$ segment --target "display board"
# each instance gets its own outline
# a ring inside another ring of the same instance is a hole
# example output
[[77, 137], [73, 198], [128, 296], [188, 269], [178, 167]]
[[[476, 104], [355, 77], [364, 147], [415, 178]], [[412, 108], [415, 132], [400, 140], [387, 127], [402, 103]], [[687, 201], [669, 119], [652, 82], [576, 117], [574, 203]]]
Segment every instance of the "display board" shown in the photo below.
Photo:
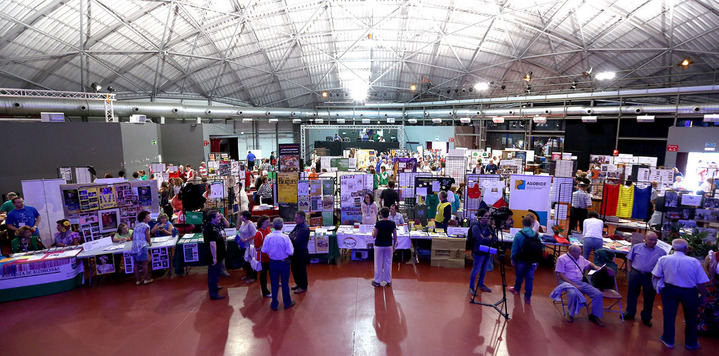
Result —
[[338, 158], [334, 157], [330, 159], [330, 167], [327, 171], [349, 171], [350, 169], [354, 169], [354, 165], [350, 165], [350, 158]]
[[316, 179], [314, 180], [299, 180], [297, 187], [297, 193], [298, 209], [310, 214], [310, 220], [317, 222], [311, 226], [326, 225], [333, 225], [334, 199], [334, 179]]
[[[466, 186], [464, 194], [464, 217], [469, 218], [475, 215], [480, 208], [484, 205], [491, 207], [502, 197], [505, 184], [499, 175], [490, 175], [466, 174]], [[487, 201], [484, 200], [486, 195]]]
[[[61, 188], [60, 187], [65, 183], [65, 179], [40, 179], [36, 180], [25, 180], [21, 181], [23, 196], [26, 206], [34, 207], [40, 215], [40, 222], [38, 228], [38, 232], [44, 245], [48, 247], [54, 242], [55, 224], [56, 221], [64, 218]], [[77, 202], [75, 199], [73, 207], [77, 208]]]
[[112, 184], [60, 184], [56, 194], [59, 208], [63, 213], [61, 217], [52, 220], [53, 222], [64, 217], [70, 221], [74, 228], [79, 232], [86, 242], [113, 235], [120, 223], [125, 223], [131, 228], [135, 225], [137, 213], [144, 210], [154, 214], [159, 214], [159, 202], [158, 187], [154, 181], [132, 181]]
[[340, 176], [340, 215], [342, 224], [350, 224], [354, 222], [361, 222], [362, 218], [361, 213], [361, 204], [362, 198], [365, 192], [373, 193], [373, 175], [369, 174], [352, 174], [350, 175], [344, 175]]
[[400, 199], [406, 203], [407, 203], [407, 199], [414, 199], [415, 195], [414, 188], [415, 181], [415, 177], [430, 177], [433, 175], [430, 173], [423, 173], [425, 172], [417, 173], [411, 173], [399, 172], [399, 182], [398, 180]]
[[552, 180], [552, 176], [522, 175], [512, 175], [510, 178], [510, 185], [509, 208], [514, 212], [514, 227], [521, 228], [521, 217], [527, 215], [529, 210], [535, 211], [539, 217], [539, 221], [541, 225], [546, 225], [548, 220], [550, 204], [549, 205]]
[[466, 170], [466, 157], [462, 156], [447, 156], [445, 162], [445, 174], [455, 179], [456, 182], [460, 183], [464, 182]]
[[407, 158], [397, 157], [393, 159], [393, 165], [396, 176], [399, 173], [411, 173], [416, 172], [417, 164], [417, 158]]

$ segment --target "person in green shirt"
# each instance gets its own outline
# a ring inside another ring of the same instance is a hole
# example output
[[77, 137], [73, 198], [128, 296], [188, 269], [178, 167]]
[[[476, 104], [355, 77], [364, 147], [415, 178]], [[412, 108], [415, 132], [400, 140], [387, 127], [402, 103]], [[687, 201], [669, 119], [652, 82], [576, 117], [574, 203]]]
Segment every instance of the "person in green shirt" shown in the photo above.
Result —
[[14, 205], [11, 200], [18, 196], [17, 193], [13, 192], [9, 192], [7, 195], [8, 200], [3, 203], [0, 207], [0, 213], [7, 213], [15, 209]]
[[44, 249], [44, 247], [38, 236], [33, 236], [33, 230], [28, 226], [26, 225], [19, 228], [16, 234], [18, 236], [11, 241], [11, 245], [12, 253], [18, 253], [22, 252], [35, 251]]
[[384, 166], [381, 166], [380, 168], [380, 172], [378, 176], [378, 184], [381, 186], [385, 186], [388, 184], [388, 180], [389, 176]]

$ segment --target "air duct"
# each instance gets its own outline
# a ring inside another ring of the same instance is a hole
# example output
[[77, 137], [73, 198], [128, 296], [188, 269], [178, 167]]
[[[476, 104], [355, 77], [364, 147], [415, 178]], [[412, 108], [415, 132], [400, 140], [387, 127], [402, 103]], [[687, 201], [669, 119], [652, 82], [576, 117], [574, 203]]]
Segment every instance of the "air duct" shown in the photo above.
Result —
[[[269, 116], [287, 120], [298, 119], [322, 119], [329, 120], [361, 118], [363, 123], [373, 120], [385, 121], [387, 117], [401, 117], [421, 120], [442, 119], [454, 119], [458, 117], [474, 117], [488, 119], [495, 116], [530, 118], [536, 116], [546, 116], [550, 118], [562, 118], [566, 116], [615, 116], [620, 113], [627, 116], [636, 116], [638, 112], [647, 115], [692, 115], [719, 114], [719, 103], [683, 105], [568, 106], [484, 109], [469, 108], [450, 111], [443, 109], [417, 109], [413, 110], [389, 109], [356, 109], [352, 110], [342, 109], [319, 110], [305, 109], [187, 105], [172, 103], [129, 101], [114, 102], [114, 111], [116, 116], [125, 117], [135, 114], [141, 114], [150, 117], [195, 118], [220, 119], [265, 118]], [[16, 116], [31, 115], [39, 117], [41, 112], [61, 112], [68, 116], [87, 116], [104, 117], [104, 103], [96, 101], [65, 99], [4, 97], [0, 96], [0, 116]], [[547, 110], [552, 115], [546, 115]]]

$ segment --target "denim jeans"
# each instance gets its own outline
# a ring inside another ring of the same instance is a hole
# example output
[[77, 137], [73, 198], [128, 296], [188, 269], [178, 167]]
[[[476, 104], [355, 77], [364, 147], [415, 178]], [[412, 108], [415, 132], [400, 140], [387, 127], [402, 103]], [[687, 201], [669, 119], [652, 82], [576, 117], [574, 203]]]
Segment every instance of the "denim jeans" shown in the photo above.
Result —
[[219, 275], [221, 271], [222, 266], [223, 265], [219, 262], [214, 265], [208, 266], [208, 288], [210, 297], [217, 297], [219, 289], [218, 285]]
[[633, 269], [629, 271], [626, 316], [634, 317], [636, 313], [638, 297], [641, 289], [643, 293], [643, 309], [641, 313], [641, 320], [651, 321], [654, 301], [656, 294], [655, 290], [652, 284], [652, 278], [651, 274], [645, 274]]
[[697, 319], [699, 300], [697, 288], [683, 288], [670, 285], [666, 285], [660, 292], [663, 306], [664, 328], [662, 336], [663, 340], [670, 344], [674, 344], [675, 338], [675, 321], [679, 303], [683, 307], [685, 322], [685, 346], [698, 346], [697, 333]]
[[521, 261], [515, 261], [515, 273], [516, 277], [515, 280], [514, 289], [518, 292], [520, 292], [523, 281], [526, 279], [525, 291], [524, 298], [531, 298], [533, 287], [534, 274], [538, 266], [534, 263], [530, 263]]
[[602, 248], [603, 246], [603, 240], [602, 238], [592, 237], [586, 237], [583, 241], [583, 247], [582, 249], [583, 253], [583, 257], [588, 260], [591, 252]]
[[602, 292], [588, 283], [581, 281], [575, 281], [574, 283], [578, 285], [580, 289], [574, 288], [568, 289], [566, 296], [568, 301], [570, 314], [573, 316], [573, 311], [577, 310], [576, 305], [582, 293], [591, 299], [592, 310], [591, 314], [599, 318], [603, 317], [603, 311], [604, 309]]
[[271, 285], [272, 298], [271, 307], [273, 308], [277, 308], [279, 303], [278, 298], [278, 294], [280, 279], [281, 277], [283, 301], [285, 307], [288, 307], [292, 302], [290, 295], [289, 279], [290, 271], [290, 263], [287, 261], [275, 260], [271, 260], [269, 268]]
[[488, 254], [473, 254], [474, 261], [470, 276], [470, 289], [475, 289], [475, 283], [477, 279], [477, 275], [479, 275], [479, 286], [483, 286], [486, 272], [488, 267], [489, 261], [492, 256]]

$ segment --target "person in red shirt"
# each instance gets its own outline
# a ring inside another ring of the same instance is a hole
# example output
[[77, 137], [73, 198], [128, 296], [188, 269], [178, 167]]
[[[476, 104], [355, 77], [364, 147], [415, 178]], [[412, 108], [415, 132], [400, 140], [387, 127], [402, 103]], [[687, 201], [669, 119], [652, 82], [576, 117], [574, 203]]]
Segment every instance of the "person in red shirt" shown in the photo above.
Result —
[[186, 167], [185, 172], [186, 170], [186, 176], [188, 180], [192, 179], [196, 176], [196, 172], [192, 169], [191, 165], [188, 164], [184, 167]]
[[270, 220], [268, 216], [261, 216], [259, 219], [257, 224], [258, 228], [255, 236], [254, 243], [255, 248], [262, 266], [260, 273], [260, 285], [263, 297], [270, 298], [271, 294], [267, 287], [267, 277], [269, 268], [270, 260], [269, 256], [265, 253], [261, 252], [262, 245], [265, 237], [271, 232], [270, 225]]

